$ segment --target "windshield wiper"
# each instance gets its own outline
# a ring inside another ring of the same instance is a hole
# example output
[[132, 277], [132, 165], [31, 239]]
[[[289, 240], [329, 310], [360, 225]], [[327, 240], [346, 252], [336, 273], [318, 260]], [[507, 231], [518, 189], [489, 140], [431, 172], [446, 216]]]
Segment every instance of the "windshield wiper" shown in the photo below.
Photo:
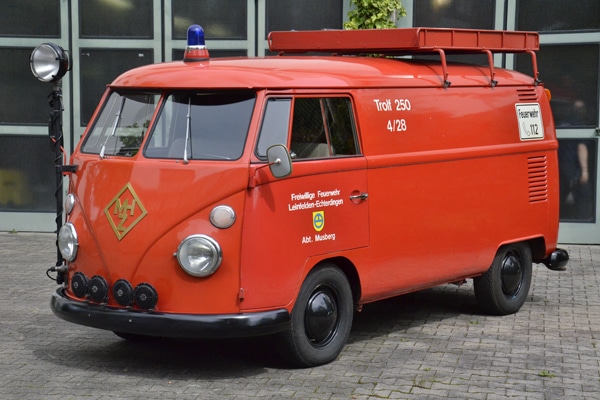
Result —
[[106, 137], [106, 139], [103, 144], [99, 155], [100, 159], [104, 159], [105, 157], [105, 153], [106, 145], [110, 137], [114, 137], [116, 133], [117, 127], [120, 120], [126, 98], [123, 96], [121, 99], [121, 103], [118, 109], [115, 117], [115, 121], [110, 135]]
[[187, 155], [188, 143], [189, 140], [190, 144], [190, 149], [191, 147], [191, 139], [190, 135], [191, 127], [191, 96], [189, 97], [187, 114], [186, 135], [184, 145], [184, 151], [183, 160], [184, 164], [188, 164], [189, 162]]

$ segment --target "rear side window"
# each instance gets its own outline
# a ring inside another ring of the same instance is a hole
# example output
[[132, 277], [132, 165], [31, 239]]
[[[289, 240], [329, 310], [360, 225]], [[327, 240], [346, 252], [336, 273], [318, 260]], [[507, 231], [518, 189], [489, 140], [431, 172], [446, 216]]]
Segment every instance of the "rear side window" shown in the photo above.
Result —
[[[263, 158], [267, 148], [273, 144], [287, 144], [293, 159], [308, 159], [359, 155], [353, 112], [350, 99], [346, 97], [298, 97], [293, 99], [269, 99], [263, 121], [257, 154]], [[269, 112], [278, 108], [281, 112]], [[289, 106], [292, 102], [291, 111]]]

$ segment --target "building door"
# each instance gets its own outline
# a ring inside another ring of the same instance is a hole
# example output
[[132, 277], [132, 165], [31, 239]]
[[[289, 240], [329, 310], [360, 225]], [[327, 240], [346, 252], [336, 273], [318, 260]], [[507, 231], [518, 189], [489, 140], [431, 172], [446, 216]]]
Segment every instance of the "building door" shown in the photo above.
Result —
[[600, 226], [598, 200], [598, 169], [599, 165], [598, 136], [599, 107], [598, 100], [598, 76], [600, 53], [598, 43], [542, 44], [538, 56], [541, 78], [552, 95], [551, 104], [559, 142], [560, 212], [560, 222], [559, 243], [592, 244], [600, 243]]
[[[598, 146], [600, 120], [599, 91], [600, 50], [600, 3], [596, 0], [581, 0], [576, 9], [572, 9], [573, 13], [566, 15], [564, 9], [573, 3], [568, 0], [555, 0], [551, 2], [540, 0], [507, 2], [507, 29], [536, 31], [540, 33], [540, 49], [537, 56], [540, 78], [552, 95], [551, 103], [559, 142], [559, 162], [561, 202], [559, 242], [578, 244], [600, 244], [600, 210], [598, 204], [599, 151]], [[517, 57], [516, 69], [528, 72], [523, 62], [526, 58]]]
[[600, 240], [600, 223], [598, 219], [598, 142], [597, 137], [571, 137], [564, 135], [559, 141], [559, 165], [561, 190], [559, 243], [597, 244]]

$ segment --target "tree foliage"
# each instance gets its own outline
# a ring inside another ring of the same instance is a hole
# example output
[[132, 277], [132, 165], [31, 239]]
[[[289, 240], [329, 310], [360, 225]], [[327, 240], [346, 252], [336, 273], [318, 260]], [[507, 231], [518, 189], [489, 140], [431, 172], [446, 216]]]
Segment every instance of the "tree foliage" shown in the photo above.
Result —
[[396, 20], [401, 17], [406, 16], [406, 11], [402, 5], [401, 0], [350, 0], [350, 4], [355, 7], [348, 13], [349, 20], [343, 24], [345, 29], [377, 29], [394, 28]]

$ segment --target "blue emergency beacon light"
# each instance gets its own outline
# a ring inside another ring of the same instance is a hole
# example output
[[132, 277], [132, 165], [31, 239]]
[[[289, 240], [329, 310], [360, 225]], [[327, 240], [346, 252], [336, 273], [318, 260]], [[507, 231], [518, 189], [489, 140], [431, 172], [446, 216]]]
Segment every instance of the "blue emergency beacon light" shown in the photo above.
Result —
[[196, 24], [189, 27], [187, 33], [187, 46], [184, 55], [183, 62], [191, 62], [204, 61], [209, 59], [209, 53], [205, 43], [204, 31], [201, 26]]

